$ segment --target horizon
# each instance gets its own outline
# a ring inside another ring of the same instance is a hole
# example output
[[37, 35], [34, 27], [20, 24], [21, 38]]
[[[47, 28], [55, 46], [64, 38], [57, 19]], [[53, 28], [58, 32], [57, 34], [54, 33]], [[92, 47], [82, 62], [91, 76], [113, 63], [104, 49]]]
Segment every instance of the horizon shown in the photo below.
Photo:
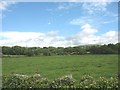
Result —
[[3, 6], [0, 6], [0, 10], [2, 10], [2, 17], [0, 18], [2, 21], [2, 33], [0, 33], [0, 46], [16, 46], [41, 47], [47, 47], [51, 46], [56, 47], [64, 47], [85, 45], [92, 44], [99, 44], [99, 45], [112, 43], [111, 44], [119, 43], [118, 42], [118, 3], [116, 2], [87, 2], [35, 2], [15, 2], [9, 3], [5, 1], [2, 1], [3, 5], [1, 4]]
[[[102, 46], [111, 44], [113, 43], [108, 43], [110, 44], [91, 44], [81, 45], [73, 46], [61, 47], [62, 48], [74, 47], [78, 47], [91, 46]], [[56, 47], [52, 46], [49, 46], [45, 47], [47, 46], [42, 47], [36, 46], [22, 46], [16, 45], [14, 46], [0, 46], [1, 47], [14, 47], [18, 46], [19, 47], [32, 48], [34, 47], [39, 48], [45, 48], [43, 47], [49, 48], [50, 47], [59, 48], [61, 46]], [[112, 45], [120, 44], [120, 42], [116, 43]]]

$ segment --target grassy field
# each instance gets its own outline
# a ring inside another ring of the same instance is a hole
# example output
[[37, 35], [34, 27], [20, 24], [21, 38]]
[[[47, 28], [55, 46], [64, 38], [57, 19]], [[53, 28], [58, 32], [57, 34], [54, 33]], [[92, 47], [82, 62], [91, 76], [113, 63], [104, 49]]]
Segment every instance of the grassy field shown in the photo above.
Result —
[[98, 77], [103, 76], [108, 77], [115, 76], [117, 74], [118, 68], [118, 56], [116, 55], [80, 55], [78, 56], [50, 56], [32, 57], [28, 57], [10, 58], [3, 58], [2, 62], [2, 66], [3, 74], [9, 74], [13, 72], [15, 73], [31, 75], [36, 73], [36, 72], [40, 73], [43, 77], [46, 77], [51, 80], [55, 78], [57, 78], [66, 75], [72, 74], [74, 79], [78, 80], [81, 76], [85, 74], [89, 74], [97, 78]]

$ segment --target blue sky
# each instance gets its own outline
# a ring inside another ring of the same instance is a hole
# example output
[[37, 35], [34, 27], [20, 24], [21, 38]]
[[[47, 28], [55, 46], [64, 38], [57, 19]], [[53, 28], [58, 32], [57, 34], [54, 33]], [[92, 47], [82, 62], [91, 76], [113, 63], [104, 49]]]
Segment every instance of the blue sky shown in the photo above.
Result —
[[[1, 39], [0, 39], [3, 43], [0, 45], [5, 45], [12, 46], [17, 45], [26, 46], [41, 46], [39, 47], [46, 46], [71, 46], [87, 44], [100, 44], [117, 43], [118, 23], [118, 7], [117, 2], [99, 2], [95, 3], [89, 2], [90, 3], [80, 2], [30, 2], [19, 2], [10, 4], [5, 6], [3, 2], [2, 22], [2, 30], [3, 34], [1, 34]], [[24, 37], [24, 41], [21, 37], [22, 35], [27, 37]], [[16, 35], [18, 34], [18, 37], [12, 37]], [[43, 45], [40, 44], [42, 41]], [[109, 40], [105, 40], [109, 38]]]

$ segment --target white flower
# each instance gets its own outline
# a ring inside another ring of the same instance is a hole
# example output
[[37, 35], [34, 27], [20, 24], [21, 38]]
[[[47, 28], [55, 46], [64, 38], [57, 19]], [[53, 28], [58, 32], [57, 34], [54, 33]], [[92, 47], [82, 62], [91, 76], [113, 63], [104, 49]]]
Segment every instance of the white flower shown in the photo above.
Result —
[[42, 75], [38, 74], [33, 75], [36, 77], [40, 77]]

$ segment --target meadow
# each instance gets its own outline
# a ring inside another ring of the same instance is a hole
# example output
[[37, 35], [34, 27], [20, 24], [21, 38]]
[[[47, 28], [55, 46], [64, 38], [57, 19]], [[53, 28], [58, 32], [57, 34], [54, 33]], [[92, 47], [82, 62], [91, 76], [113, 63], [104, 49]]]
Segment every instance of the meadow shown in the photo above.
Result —
[[118, 55], [73, 55], [69, 56], [48, 56], [30, 57], [19, 57], [3, 58], [2, 61], [2, 69], [3, 75], [7, 75], [12, 73], [23, 74], [32, 75], [36, 73], [42, 74], [41, 75], [42, 77], [46, 77], [51, 80], [52, 80], [59, 77], [66, 75], [68, 75], [72, 74], [73, 78], [75, 78], [77, 80], [82, 76], [88, 74], [96, 78], [101, 77], [101, 76], [109, 78], [109, 77], [117, 75], [118, 71]]

